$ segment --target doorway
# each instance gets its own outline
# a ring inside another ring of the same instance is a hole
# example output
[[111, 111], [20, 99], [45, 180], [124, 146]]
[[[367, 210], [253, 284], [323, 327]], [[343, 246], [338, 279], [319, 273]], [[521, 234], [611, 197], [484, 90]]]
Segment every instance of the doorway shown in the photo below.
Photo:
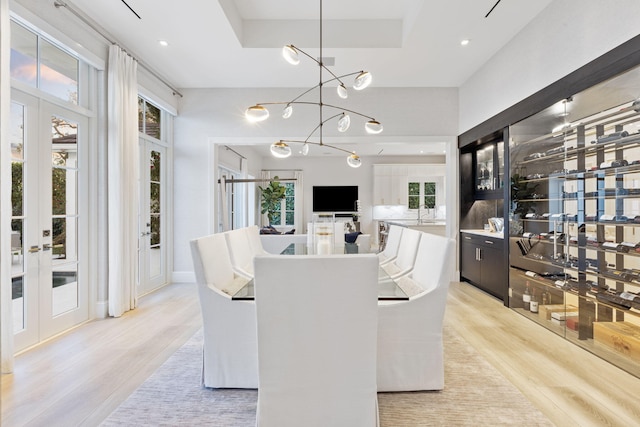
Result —
[[167, 160], [167, 148], [151, 140], [140, 138], [141, 167], [140, 186], [141, 202], [139, 228], [140, 232], [139, 247], [139, 265], [138, 296], [151, 292], [167, 283]]
[[12, 296], [14, 347], [16, 351], [23, 350], [88, 319], [87, 248], [87, 213], [88, 177], [86, 177], [88, 124], [86, 117], [75, 112], [14, 89], [12, 95], [10, 133], [12, 160], [12, 236], [11, 240], [12, 262]]

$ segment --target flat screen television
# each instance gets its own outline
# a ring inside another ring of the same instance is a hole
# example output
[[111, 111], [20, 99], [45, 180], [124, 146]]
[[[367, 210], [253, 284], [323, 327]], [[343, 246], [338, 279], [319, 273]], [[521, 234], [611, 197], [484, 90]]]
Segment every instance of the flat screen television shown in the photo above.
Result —
[[313, 186], [313, 212], [354, 212], [356, 209], [356, 202], [358, 199], [358, 186]]

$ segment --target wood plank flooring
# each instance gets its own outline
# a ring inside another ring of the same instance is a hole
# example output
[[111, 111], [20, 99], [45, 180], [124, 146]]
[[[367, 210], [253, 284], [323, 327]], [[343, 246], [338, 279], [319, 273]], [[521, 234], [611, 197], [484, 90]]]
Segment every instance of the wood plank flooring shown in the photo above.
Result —
[[[92, 321], [18, 356], [14, 374], [1, 376], [1, 426], [96, 426], [153, 372], [201, 326], [201, 320], [196, 289], [193, 284], [173, 284], [140, 299], [139, 308], [119, 318]], [[452, 283], [444, 322], [447, 328], [453, 328], [475, 348], [558, 426], [627, 426], [640, 425], [640, 380], [568, 342], [502, 305], [502, 303], [465, 283]]]

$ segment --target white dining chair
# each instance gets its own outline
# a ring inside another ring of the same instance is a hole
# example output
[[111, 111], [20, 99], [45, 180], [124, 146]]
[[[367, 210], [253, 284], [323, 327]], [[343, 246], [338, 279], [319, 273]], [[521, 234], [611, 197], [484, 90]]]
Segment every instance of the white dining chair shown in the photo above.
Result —
[[249, 241], [249, 245], [252, 257], [259, 255], [264, 255], [268, 253], [263, 246], [262, 241], [260, 235], [260, 229], [256, 224], [251, 226], [245, 227], [245, 230]]
[[383, 265], [392, 261], [397, 257], [400, 240], [404, 228], [396, 225], [391, 225], [388, 229], [388, 233], [386, 237], [386, 242], [383, 251], [379, 252], [378, 256], [380, 264]]
[[405, 228], [402, 232], [398, 246], [397, 255], [394, 259], [387, 263], [383, 263], [382, 267], [387, 274], [392, 278], [395, 279], [410, 273], [414, 266], [420, 238], [423, 233], [418, 230], [407, 228]]
[[211, 388], [257, 388], [258, 382], [257, 342], [255, 301], [232, 301], [231, 296], [247, 283], [248, 279], [235, 273], [232, 267], [224, 234], [215, 234], [190, 241], [195, 275], [202, 315], [204, 336], [202, 378], [203, 386]]
[[238, 229], [230, 230], [223, 233], [226, 239], [226, 243], [228, 247], [233, 268], [238, 274], [247, 278], [253, 278], [253, 251], [247, 231], [244, 227]]
[[255, 298], [257, 314], [259, 383], [257, 409], [257, 426], [262, 427], [327, 427], [377, 426], [378, 421], [376, 374], [377, 300], [378, 260], [374, 253], [357, 255], [301, 256], [260, 256], [255, 258]]
[[379, 301], [378, 351], [378, 391], [384, 392], [391, 391], [440, 390], [444, 388], [444, 354], [442, 329], [448, 289], [454, 273], [455, 265], [455, 241], [445, 237], [424, 233], [421, 238], [415, 267], [410, 274], [399, 279], [397, 283], [410, 297], [408, 301]]

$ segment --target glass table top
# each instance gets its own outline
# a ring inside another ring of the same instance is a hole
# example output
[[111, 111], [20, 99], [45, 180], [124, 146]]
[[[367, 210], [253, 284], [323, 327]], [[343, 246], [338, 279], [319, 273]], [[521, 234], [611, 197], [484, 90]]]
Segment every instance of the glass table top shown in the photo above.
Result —
[[[408, 300], [409, 298], [391, 277], [379, 266], [378, 273], [378, 300]], [[255, 300], [255, 295], [254, 284], [253, 279], [232, 296], [232, 300]], [[290, 244], [282, 253], [282, 255], [309, 255], [313, 254], [309, 247], [305, 244]], [[334, 253], [358, 253], [358, 245], [346, 243], [344, 249], [338, 246]]]

